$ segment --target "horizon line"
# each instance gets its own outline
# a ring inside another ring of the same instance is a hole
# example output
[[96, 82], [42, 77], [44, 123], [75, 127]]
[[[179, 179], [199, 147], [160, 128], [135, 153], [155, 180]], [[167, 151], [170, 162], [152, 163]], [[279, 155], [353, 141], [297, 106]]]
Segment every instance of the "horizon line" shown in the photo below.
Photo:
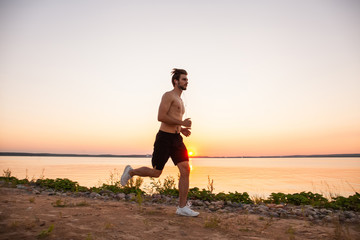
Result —
[[[0, 156], [52, 156], [57, 157], [55, 156], [62, 157], [148, 157], [152, 157], [152, 154], [85, 154], [63, 153], [40, 153], [20, 152], [0, 152]], [[189, 156], [189, 158], [290, 158], [313, 157], [360, 157], [360, 153], [345, 153], [341, 154], [304, 154], [282, 155], [276, 155], [254, 156], [205, 156], [207, 155], [201, 156]]]

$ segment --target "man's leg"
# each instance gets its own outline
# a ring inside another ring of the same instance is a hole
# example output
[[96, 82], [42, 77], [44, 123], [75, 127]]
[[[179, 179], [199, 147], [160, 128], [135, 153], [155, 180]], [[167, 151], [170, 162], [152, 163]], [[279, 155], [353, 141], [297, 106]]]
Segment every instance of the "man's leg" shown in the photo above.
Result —
[[122, 186], [125, 186], [127, 183], [129, 179], [136, 175], [138, 176], [145, 177], [156, 177], [156, 178], [160, 176], [162, 172], [162, 170], [158, 170], [154, 168], [153, 169], [146, 167], [142, 167], [135, 169], [131, 169], [133, 168], [129, 165], [128, 164], [125, 168], [123, 173], [121, 177], [121, 181], [120, 182]]
[[145, 167], [141, 167], [139, 168], [130, 170], [129, 173], [131, 177], [135, 176], [146, 177], [153, 177], [157, 178], [161, 175], [162, 171], [163, 170], [158, 170], [154, 168]]
[[190, 168], [189, 163], [188, 161], [184, 161], [177, 164], [178, 167], [180, 172], [179, 187], [179, 207], [181, 208], [185, 206], [186, 206], [187, 198], [189, 187], [189, 182]]

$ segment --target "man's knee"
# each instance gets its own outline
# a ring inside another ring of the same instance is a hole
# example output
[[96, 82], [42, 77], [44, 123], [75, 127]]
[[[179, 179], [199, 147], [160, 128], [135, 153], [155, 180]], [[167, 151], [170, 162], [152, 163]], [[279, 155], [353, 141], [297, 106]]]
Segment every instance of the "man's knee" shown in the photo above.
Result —
[[180, 169], [180, 174], [183, 176], [188, 176], [190, 173], [190, 167], [188, 162], [187, 161], [185, 162], [180, 162], [178, 165], [179, 171]]

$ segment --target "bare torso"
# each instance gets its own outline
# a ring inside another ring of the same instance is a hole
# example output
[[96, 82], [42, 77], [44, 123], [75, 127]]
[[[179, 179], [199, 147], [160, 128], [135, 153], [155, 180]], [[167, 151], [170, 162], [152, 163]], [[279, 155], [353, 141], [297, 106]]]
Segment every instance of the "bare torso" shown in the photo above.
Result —
[[[179, 120], [181, 121], [185, 112], [185, 108], [182, 99], [172, 91], [166, 93], [164, 93], [168, 95], [167, 101], [170, 101], [170, 107], [167, 113], [167, 114], [175, 119]], [[181, 125], [174, 125], [161, 122], [160, 130], [165, 132], [174, 133], [180, 133], [181, 127]]]

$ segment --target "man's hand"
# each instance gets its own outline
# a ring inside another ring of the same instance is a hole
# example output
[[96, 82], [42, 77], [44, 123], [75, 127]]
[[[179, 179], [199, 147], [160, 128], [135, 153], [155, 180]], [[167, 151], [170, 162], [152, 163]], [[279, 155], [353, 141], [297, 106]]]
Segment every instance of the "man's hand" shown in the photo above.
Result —
[[191, 135], [191, 133], [190, 128], [181, 128], [180, 132], [185, 136], [187, 137]]
[[183, 122], [183, 124], [182, 125], [188, 128], [191, 128], [192, 122], [190, 119], [191, 118], [186, 118]]

